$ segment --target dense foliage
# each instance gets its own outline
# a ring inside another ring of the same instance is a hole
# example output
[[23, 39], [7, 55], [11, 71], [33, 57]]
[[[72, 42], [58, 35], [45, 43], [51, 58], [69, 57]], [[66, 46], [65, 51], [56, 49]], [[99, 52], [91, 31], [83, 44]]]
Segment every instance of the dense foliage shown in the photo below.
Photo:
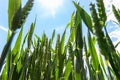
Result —
[[[114, 46], [112, 41], [110, 38], [106, 28], [106, 22], [107, 18], [104, 5], [103, 0], [96, 0], [96, 4], [94, 4], [90, 3], [90, 9], [91, 15], [86, 12], [79, 4], [80, 3], [73, 2], [73, 3], [76, 8], [75, 12], [72, 14], [70, 22], [68, 23], [66, 28], [62, 36], [61, 37], [59, 33], [57, 36], [57, 39], [54, 39], [55, 35], [55, 31], [53, 31], [52, 36], [49, 40], [45, 33], [40, 38], [38, 35], [34, 35], [34, 31], [36, 20], [31, 24], [30, 29], [24, 38], [23, 42], [22, 39], [23, 35], [22, 37], [24, 27], [23, 26], [26, 21], [26, 19], [33, 5], [34, 0], [29, 0], [23, 8], [21, 6], [21, 0], [9, 0], [8, 17], [9, 22], [9, 26], [8, 39], [6, 44], [1, 55], [0, 62], [0, 80], [106, 80], [104, 79], [113, 80], [120, 79], [120, 54], [116, 49], [116, 48], [118, 44]], [[11, 49], [11, 43], [13, 39], [17, 29], [21, 28], [19, 29], [21, 29], [15, 44], [14, 45], [13, 49]], [[120, 19], [120, 10], [117, 10], [113, 4], [113, 11], [115, 16], [118, 21], [118, 25], [119, 27]], [[87, 37], [84, 37], [82, 33], [82, 28], [87, 26], [88, 30]], [[70, 39], [66, 40], [66, 29], [70, 29], [70, 33], [69, 38]], [[26, 42], [28, 47], [24, 47]], [[56, 44], [52, 42], [56, 40]], [[87, 25], [85, 26], [81, 25], [83, 24]], [[32, 37], [32, 35], [34, 37], [34, 41]], [[98, 47], [95, 46], [97, 45]]]

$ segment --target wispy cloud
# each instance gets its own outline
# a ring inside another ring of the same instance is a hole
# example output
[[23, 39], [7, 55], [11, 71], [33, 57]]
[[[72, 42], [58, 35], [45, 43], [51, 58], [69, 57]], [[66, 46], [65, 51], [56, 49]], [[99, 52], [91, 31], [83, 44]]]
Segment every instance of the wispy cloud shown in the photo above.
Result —
[[56, 32], [59, 33], [63, 32], [65, 30], [65, 26], [63, 25], [61, 26], [59, 26], [55, 28]]
[[112, 5], [116, 6], [115, 7], [120, 9], [120, 0], [104, 0], [106, 10], [107, 10], [108, 21], [111, 20], [118, 22], [116, 21], [118, 20], [116, 20], [112, 11]]
[[64, 0], [37, 0], [38, 4], [40, 7], [41, 9], [42, 7], [43, 13], [45, 16], [50, 16], [55, 17], [56, 14], [61, 8], [63, 6]]
[[6, 32], [8, 32], [8, 29], [0, 25], [0, 29]]
[[[107, 17], [108, 15], [107, 20], [107, 21], [111, 21], [110, 20], [117, 22], [116, 18], [115, 18], [112, 10], [112, 6], [113, 4], [116, 8], [120, 9], [120, 0], [104, 0], [105, 6], [107, 13]], [[111, 26], [112, 28], [111, 29], [115, 28], [113, 29], [115, 30], [112, 30], [109, 34], [112, 39], [115, 39], [113, 42], [115, 46], [120, 40], [120, 27], [119, 29], [118, 25]], [[117, 48], [117, 50], [119, 50], [120, 52], [120, 44]]]
[[[109, 34], [111, 38], [115, 38], [116, 40], [113, 41], [114, 45], [116, 45], [120, 40], [120, 28], [119, 27], [117, 28], [113, 31], [109, 33]], [[115, 48], [119, 51], [120, 51], [120, 45], [117, 46], [119, 47]]]

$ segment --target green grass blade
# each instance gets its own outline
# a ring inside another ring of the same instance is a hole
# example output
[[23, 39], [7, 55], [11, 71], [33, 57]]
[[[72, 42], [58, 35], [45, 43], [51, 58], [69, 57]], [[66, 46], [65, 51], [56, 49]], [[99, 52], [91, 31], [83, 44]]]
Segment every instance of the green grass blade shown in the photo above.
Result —
[[23, 28], [21, 28], [21, 30], [19, 34], [14, 47], [12, 51], [13, 56], [14, 55], [19, 54], [21, 44], [22, 40]]
[[28, 34], [28, 41], [26, 42], [28, 42], [27, 46], [28, 44], [28, 49], [30, 49], [32, 42], [32, 36], [34, 31], [35, 25], [35, 23], [32, 23]]
[[70, 74], [72, 70], [72, 65], [70, 59], [67, 63], [66, 68], [64, 74], [64, 79], [67, 80], [69, 79]]
[[55, 36], [55, 29], [52, 34], [51, 42], [52, 44]]
[[79, 12], [81, 16], [82, 19], [88, 28], [88, 30], [89, 28], [92, 33], [93, 31], [92, 27], [93, 29], [92, 25], [92, 21], [90, 16], [83, 8], [73, 1], [74, 4], [76, 8]]
[[66, 34], [66, 30], [65, 30], [62, 36], [61, 41], [61, 52], [63, 55], [64, 51], [65, 42]]
[[4, 61], [7, 55], [11, 45], [12, 41], [14, 37], [15, 33], [12, 33], [12, 34], [9, 39], [5, 46], [4, 47], [1, 55], [0, 62], [0, 73], [2, 68], [2, 67], [4, 63]]
[[96, 53], [95, 45], [91, 36], [90, 32], [88, 32], [88, 44], [91, 56], [93, 60], [94, 65], [96, 70], [98, 70], [99, 63], [98, 58], [97, 51]]

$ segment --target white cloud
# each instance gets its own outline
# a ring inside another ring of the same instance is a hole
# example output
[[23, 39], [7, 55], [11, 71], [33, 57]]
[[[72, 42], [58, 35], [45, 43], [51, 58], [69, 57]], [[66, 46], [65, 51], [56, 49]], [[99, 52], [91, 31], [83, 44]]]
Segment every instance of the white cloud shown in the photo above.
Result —
[[2, 26], [0, 26], [0, 29], [6, 32], [8, 32], [8, 29]]
[[[120, 28], [119, 27], [113, 31], [109, 34], [111, 38], [116, 38], [116, 39], [113, 43], [115, 46], [120, 40]], [[117, 46], [119, 47], [115, 48], [119, 51], [120, 51], [120, 45]]]
[[115, 29], [117, 30], [112, 31], [109, 35], [113, 38], [120, 38], [120, 28]]
[[65, 30], [65, 26], [63, 25], [64, 26], [59, 26], [55, 28], [56, 32], [59, 33], [63, 32]]
[[41, 9], [45, 12], [42, 13], [46, 16], [50, 16], [55, 17], [56, 13], [59, 11], [62, 6], [63, 6], [64, 0], [37, 0], [39, 4], [40, 8], [43, 8]]
[[[104, 0], [106, 11], [107, 9], [107, 17], [108, 15], [107, 19], [108, 17], [107, 21], [111, 21], [110, 20], [117, 22], [116, 18], [114, 16], [112, 9], [112, 5], [113, 5], [118, 9], [120, 9], [120, 0]], [[113, 41], [114, 45], [116, 45], [120, 40], [120, 27], [119, 29], [118, 25], [114, 25], [114, 27], [113, 25], [111, 29], [114, 28], [116, 29], [109, 33], [109, 34], [111, 38], [115, 38], [117, 40]], [[120, 44], [116, 49], [120, 51]]]
[[118, 20], [116, 20], [112, 11], [112, 6], [113, 4], [116, 8], [120, 9], [120, 0], [104, 0], [106, 10], [107, 10], [108, 21], [111, 20], [118, 22], [116, 21]]

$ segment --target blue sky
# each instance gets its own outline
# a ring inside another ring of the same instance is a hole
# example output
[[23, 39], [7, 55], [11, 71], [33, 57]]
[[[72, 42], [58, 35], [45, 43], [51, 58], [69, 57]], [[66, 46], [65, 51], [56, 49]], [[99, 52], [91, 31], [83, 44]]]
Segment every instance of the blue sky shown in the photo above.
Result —
[[[28, 17], [25, 25], [24, 26], [24, 36], [29, 29], [30, 24], [35, 20], [35, 16], [37, 15], [37, 20], [35, 29], [35, 33], [40, 36], [41, 36], [44, 31], [46, 33], [48, 37], [51, 37], [51, 34], [55, 28], [56, 32], [62, 34], [67, 24], [70, 20], [71, 15], [75, 9], [75, 7], [73, 5], [72, 0], [35, 0], [34, 5], [34, 6]], [[2, 50], [4, 44], [5, 46], [7, 35], [8, 23], [8, 19], [6, 18], [8, 18], [7, 14], [8, 2], [7, 0], [0, 0], [0, 3], [2, 3], [0, 6], [1, 10], [0, 8], [0, 27], [1, 25], [0, 30], [0, 53]], [[27, 0], [22, 0], [22, 5], [24, 5], [25, 4]], [[89, 4], [86, 4], [87, 8]], [[19, 33], [19, 30], [18, 31]], [[15, 39], [14, 40], [15, 42]]]
[[[51, 34], [55, 28], [56, 32], [62, 34], [66, 26], [70, 19], [72, 13], [75, 9], [74, 4], [73, 6], [72, 0], [35, 0], [34, 6], [28, 17], [24, 26], [24, 36], [29, 29], [30, 24], [35, 20], [35, 16], [37, 15], [37, 20], [35, 29], [35, 33], [40, 36], [41, 36], [43, 32], [45, 32], [49, 38], [50, 36], [51, 38]], [[7, 36], [8, 22], [7, 10], [8, 6], [8, 0], [0, 0], [0, 52], [1, 54], [4, 44], [5, 46]], [[118, 43], [116, 42], [120, 41], [119, 36], [120, 38], [120, 29], [116, 25], [109, 22], [109, 24], [108, 24], [110, 28], [108, 29], [110, 33], [111, 38], [115, 39], [114, 42], [114, 43]], [[106, 3], [105, 7], [107, 8], [107, 15], [109, 15], [108, 21], [112, 20], [116, 21], [111, 11], [111, 3], [116, 5], [117, 8], [120, 8], [119, 3], [120, 5], [120, 1], [118, 0], [104, 0], [105, 4]], [[81, 0], [80, 4], [84, 7], [84, 9], [88, 11], [89, 13], [89, 2], [92, 1], [94, 2], [94, 0]], [[27, 0], [22, 0], [22, 5], [24, 5], [25, 4]], [[77, 0], [76, 0], [74, 1], [79, 1]], [[85, 31], [84, 28], [83, 30]], [[18, 31], [19, 33], [19, 30]]]

